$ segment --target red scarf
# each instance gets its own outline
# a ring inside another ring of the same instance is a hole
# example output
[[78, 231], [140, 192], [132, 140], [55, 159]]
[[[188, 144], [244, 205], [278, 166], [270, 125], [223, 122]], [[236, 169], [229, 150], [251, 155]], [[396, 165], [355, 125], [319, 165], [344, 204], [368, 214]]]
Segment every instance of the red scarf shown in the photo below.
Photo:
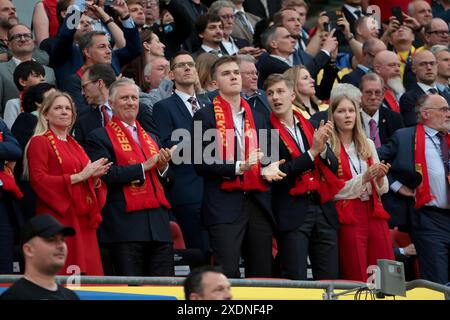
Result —
[[388, 89], [385, 89], [384, 98], [391, 109], [393, 111], [397, 113], [400, 113], [400, 108], [398, 103], [392, 90]]
[[23, 103], [24, 93], [25, 93], [24, 91], [20, 91], [19, 93], [20, 105], [20, 113], [23, 113], [24, 111], [23, 107]]
[[[416, 188], [415, 203], [415, 207], [416, 209], [420, 208], [429, 202], [436, 198], [431, 194], [428, 174], [427, 167], [427, 163], [425, 153], [425, 127], [421, 124], [416, 125], [415, 150], [415, 171], [422, 175], [422, 181], [420, 185]], [[446, 139], [448, 145], [450, 146], [450, 135], [448, 133]]]
[[[355, 201], [361, 201], [358, 199], [345, 199], [336, 201], [336, 209], [338, 214], [339, 222], [342, 224], [352, 224], [356, 223], [355, 212], [356, 210], [354, 206]], [[372, 204], [371, 217], [374, 218], [384, 220], [389, 220], [390, 216], [384, 209], [379, 196], [376, 190], [374, 181], [372, 179], [370, 182], [372, 190], [372, 195], [370, 196], [372, 199]], [[343, 145], [341, 145], [341, 151], [339, 157], [339, 166], [338, 173], [339, 177], [347, 181], [352, 179], [352, 175], [349, 161], [348, 157]], [[373, 161], [370, 156], [367, 160], [367, 166], [368, 168], [373, 165]]]
[[[101, 212], [106, 199], [104, 193], [97, 195], [94, 189], [93, 180], [89, 179], [81, 183], [85, 184], [86, 188], [73, 188], [72, 192], [73, 194], [73, 199], [82, 199], [86, 201], [80, 201], [76, 203], [77, 215], [89, 215], [90, 227], [96, 229], [102, 221]], [[62, 161], [62, 159], [56, 144], [56, 135], [49, 129], [44, 135], [47, 137], [57, 158], [59, 163], [62, 167], [62, 171], [66, 173], [71, 172], [74, 170], [72, 166], [68, 166], [66, 162]], [[67, 142], [77, 149], [76, 155], [71, 155], [79, 160], [84, 168], [88, 163], [90, 159], [86, 154], [84, 150], [71, 135], [67, 135]]]
[[81, 66], [76, 72], [76, 73], [79, 77], [81, 79], [85, 71], [86, 67], [85, 65]]
[[[11, 168], [6, 165], [4, 165], [3, 169], [0, 173], [0, 179], [3, 183], [2, 189], [5, 191], [11, 192], [13, 195], [15, 199], [19, 199], [23, 198], [23, 194], [17, 185], [12, 171]], [[4, 142], [3, 136], [3, 132], [0, 132], [0, 143]]]
[[[234, 123], [230, 104], [218, 95], [213, 101], [216, 124], [216, 127], [219, 133], [217, 140], [220, 160], [235, 162], [235, 147], [234, 149], [235, 137]], [[249, 170], [244, 172], [242, 181], [238, 175], [234, 180], [224, 181], [221, 185], [221, 189], [225, 191], [232, 191], [237, 190], [250, 191], [255, 190], [263, 192], [268, 191], [268, 187], [263, 180], [260, 174], [261, 168], [261, 163], [259, 162]], [[241, 97], [241, 105], [244, 109], [244, 124], [243, 133], [245, 137], [245, 159], [248, 159], [249, 154], [258, 147], [257, 133], [251, 109], [246, 101]]]
[[[144, 162], [148, 159], [159, 153], [159, 148], [153, 139], [145, 132], [136, 120], [137, 133], [140, 146], [136, 143], [128, 129], [124, 126], [120, 120], [114, 116], [105, 127], [113, 146], [118, 165], [124, 166], [129, 165], [140, 164]], [[126, 212], [131, 212], [149, 209], [158, 208], [162, 206], [169, 209], [170, 205], [165, 196], [163, 188], [158, 178], [156, 164], [151, 170], [145, 172], [145, 182], [141, 185], [132, 183], [124, 186], [123, 189], [126, 205]]]
[[[322, 203], [329, 201], [344, 187], [345, 183], [343, 180], [337, 178], [335, 174], [317, 157], [314, 160], [315, 168], [317, 169], [307, 171], [296, 177], [295, 186], [289, 190], [289, 194], [293, 196], [305, 194], [312, 191], [318, 191]], [[301, 154], [301, 151], [285, 127], [275, 115], [271, 112], [270, 117], [270, 121], [273, 127], [279, 130], [280, 137], [290, 153], [292, 159], [298, 158]], [[312, 145], [314, 129], [312, 126], [297, 110], [294, 110], [294, 115], [299, 122], [309, 144]]]

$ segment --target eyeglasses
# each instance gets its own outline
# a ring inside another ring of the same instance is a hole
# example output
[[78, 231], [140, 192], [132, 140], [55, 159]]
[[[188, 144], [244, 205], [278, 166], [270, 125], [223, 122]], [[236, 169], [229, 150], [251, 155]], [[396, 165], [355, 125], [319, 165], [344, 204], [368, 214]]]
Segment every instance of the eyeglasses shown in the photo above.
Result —
[[23, 34], [18, 34], [12, 35], [9, 39], [10, 41], [21, 40], [23, 38], [24, 40], [28, 40], [32, 39], [32, 34], [30, 33], [21, 33]]
[[425, 108], [425, 110], [433, 109], [437, 110], [442, 113], [450, 112], [450, 107], [427, 107], [429, 108]]
[[236, 17], [233, 15], [221, 15], [220, 18], [224, 20], [232, 20]]
[[383, 95], [383, 91], [379, 90], [375, 90], [377, 91], [364, 91], [362, 92], [363, 96], [368, 97], [374, 96], [377, 97], [382, 97]]
[[88, 84], [96, 82], [97, 80], [93, 81], [90, 81], [86, 82], [83, 84], [81, 84], [81, 86], [82, 90], [86, 90], [85, 89]]
[[187, 62], [180, 62], [173, 65], [173, 69], [180, 68], [184, 68], [188, 67], [191, 68], [195, 67], [195, 63], [191, 61]]
[[435, 34], [441, 36], [448, 36], [450, 32], [445, 30], [436, 30], [434, 31], [430, 31], [426, 33], [431, 34]]

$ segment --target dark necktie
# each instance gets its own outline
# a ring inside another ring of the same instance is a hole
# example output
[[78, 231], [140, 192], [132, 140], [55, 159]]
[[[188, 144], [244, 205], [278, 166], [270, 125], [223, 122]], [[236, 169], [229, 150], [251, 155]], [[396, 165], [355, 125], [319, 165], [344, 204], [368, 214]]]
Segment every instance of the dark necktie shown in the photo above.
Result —
[[447, 140], [446, 138], [447, 134], [442, 133], [438, 133], [438, 137], [440, 141], [441, 156], [444, 164], [445, 174], [446, 174], [447, 198], [447, 202], [450, 203], [450, 192], [448, 176], [449, 174], [449, 149], [447, 144]]
[[105, 105], [103, 105], [101, 106], [101, 110], [103, 117], [103, 123], [105, 127], [109, 122], [109, 115], [108, 113]]
[[240, 11], [237, 11], [235, 15], [237, 18], [237, 19], [246, 31], [251, 35], [253, 35], [253, 32], [252, 27], [247, 21], [244, 15], [244, 12]]
[[190, 97], [187, 101], [191, 104], [192, 113], [194, 114], [200, 109], [198, 105], [197, 100], [194, 96]]
[[213, 54], [219, 57], [222, 57], [223, 55], [221, 50], [220, 49], [218, 50], [212, 50], [208, 52], [212, 54]]
[[370, 131], [370, 139], [374, 141], [375, 147], [378, 148], [381, 146], [380, 138], [378, 133], [378, 129], [376, 121], [374, 119], [370, 119], [369, 123]]
[[438, 94], [438, 91], [434, 88], [430, 88], [429, 90], [428, 88], [428, 93], [433, 94]]
[[361, 10], [356, 10], [355, 9], [354, 14], [357, 18], [358, 20], [361, 16]]

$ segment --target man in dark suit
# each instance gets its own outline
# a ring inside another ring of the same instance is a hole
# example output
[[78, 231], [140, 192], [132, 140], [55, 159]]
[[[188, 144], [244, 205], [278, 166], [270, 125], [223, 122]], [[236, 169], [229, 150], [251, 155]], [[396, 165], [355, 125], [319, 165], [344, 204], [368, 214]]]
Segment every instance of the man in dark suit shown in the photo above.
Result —
[[[175, 85], [175, 91], [173, 95], [156, 103], [153, 110], [153, 117], [157, 125], [159, 137], [163, 147], [170, 148], [175, 145], [179, 146], [175, 154], [182, 158], [192, 153], [185, 151], [191, 147], [191, 141], [185, 138], [172, 139], [173, 131], [184, 129], [186, 133], [192, 131], [192, 118], [195, 112], [206, 105], [210, 101], [201, 98], [195, 94], [194, 85], [197, 78], [195, 63], [190, 53], [181, 50], [171, 59], [169, 76]], [[172, 168], [176, 178], [173, 185], [168, 194], [172, 206], [172, 210], [182, 231], [187, 248], [198, 248], [205, 254], [208, 248], [207, 233], [202, 227], [200, 214], [203, 194], [203, 179], [197, 175], [192, 164], [185, 162], [175, 161]]]
[[[239, 266], [241, 251], [244, 258], [246, 277], [272, 277], [272, 239], [274, 224], [268, 187], [262, 179], [260, 174], [262, 151], [265, 147], [258, 144], [258, 133], [267, 132], [267, 127], [264, 118], [259, 112], [252, 110], [240, 95], [242, 84], [237, 58], [232, 56], [224, 56], [216, 61], [212, 68], [212, 77], [219, 90], [219, 96], [213, 99], [213, 104], [196, 112], [194, 116], [194, 126], [192, 142], [194, 146], [193, 160], [195, 171], [204, 178], [203, 213], [203, 221], [208, 231], [215, 261], [228, 277], [236, 278], [240, 277]], [[205, 133], [215, 136], [214, 142], [210, 143], [210, 138], [203, 138]]]
[[[321, 182], [318, 174], [325, 174], [323, 170], [327, 170], [328, 174], [325, 179], [332, 177], [337, 180], [334, 174], [338, 168], [338, 160], [326, 143], [331, 134], [333, 129], [330, 122], [320, 124], [319, 129], [315, 130], [301, 114], [293, 111], [292, 106], [295, 95], [293, 91], [294, 83], [283, 75], [273, 74], [265, 81], [265, 87], [272, 110], [270, 121], [274, 129], [278, 129], [279, 135], [279, 159], [283, 159], [279, 166], [279, 170], [285, 175], [282, 180], [274, 179], [272, 190], [272, 198], [273, 208], [278, 224], [278, 246], [281, 269], [281, 277], [298, 280], [307, 280], [307, 258], [309, 254], [312, 266], [314, 279], [335, 279], [339, 278], [338, 265], [337, 229], [339, 225], [335, 206], [332, 201], [333, 193], [324, 201], [325, 194], [319, 187], [313, 187], [311, 181], [316, 180], [317, 184], [323, 184], [324, 188], [331, 189], [326, 183], [333, 185], [333, 181]], [[339, 189], [334, 189], [336, 194]]]
[[258, 89], [258, 77], [259, 75], [255, 65], [256, 60], [252, 56], [248, 55], [238, 55], [240, 62], [240, 69], [242, 81], [242, 95], [246, 101], [247, 101], [251, 108], [256, 110], [265, 116], [268, 121], [271, 110], [266, 97], [264, 90]]
[[268, 53], [269, 54], [263, 54], [257, 63], [257, 68], [259, 72], [258, 87], [262, 88], [265, 80], [271, 73], [282, 73], [294, 65], [294, 59], [293, 55], [295, 51], [296, 40], [294, 39], [286, 28], [278, 26], [271, 27], [263, 34], [262, 39], [263, 44]]
[[[376, 147], [377, 148], [387, 143], [389, 139], [398, 129], [403, 128], [403, 123], [401, 115], [387, 108], [382, 106], [384, 87], [383, 79], [375, 73], [369, 73], [364, 75], [361, 81], [360, 88], [362, 93], [361, 102], [361, 116], [362, 126], [367, 137], [373, 140]], [[389, 226], [392, 228], [398, 226], [403, 229], [407, 226], [407, 222], [404, 218], [409, 215], [405, 214], [400, 214], [400, 212], [410, 212], [412, 208], [411, 202], [406, 199], [401, 195], [391, 190], [382, 196], [382, 201], [385, 208], [390, 214]], [[392, 182], [396, 180], [388, 172], [388, 179]]]
[[103, 157], [108, 158], [113, 164], [106, 175], [102, 179], [108, 188], [106, 203], [102, 211], [103, 220], [98, 233], [99, 242], [108, 245], [113, 265], [115, 275], [130, 276], [172, 276], [174, 272], [173, 264], [172, 241], [168, 211], [170, 205], [165, 197], [161, 182], [167, 183], [168, 162], [171, 158], [172, 150], [162, 148], [158, 150], [157, 137], [144, 131], [137, 121], [139, 89], [131, 79], [123, 78], [115, 82], [110, 86], [109, 103], [112, 108], [113, 116], [106, 127], [95, 130], [89, 134], [86, 143], [86, 151], [93, 161]]
[[[108, 102], [109, 94], [109, 88], [112, 83], [116, 81], [116, 76], [113, 68], [108, 64], [96, 64], [87, 68], [81, 79], [81, 83], [82, 93], [90, 107], [89, 111], [77, 118], [74, 127], [74, 138], [84, 147], [86, 143], [86, 139], [89, 133], [95, 129], [103, 127], [108, 123], [112, 116], [112, 109]], [[147, 131], [156, 134], [157, 130], [151, 114], [147, 107], [140, 104], [137, 119], [143, 128]]]
[[342, 79], [341, 83], [349, 83], [355, 86], [355, 87], [359, 87], [362, 77], [369, 72], [373, 71], [373, 62], [374, 58], [378, 53], [387, 49], [385, 44], [380, 40], [375, 38], [371, 38], [364, 43], [362, 49], [363, 55], [363, 59], [359, 65], [351, 72], [345, 75]]
[[436, 59], [432, 53], [427, 50], [423, 50], [414, 56], [412, 64], [412, 70], [416, 75], [417, 83], [414, 84], [410, 90], [404, 93], [400, 100], [400, 108], [405, 126], [415, 126], [417, 122], [417, 116], [415, 110], [415, 106], [417, 101], [420, 96], [431, 93], [436, 93], [442, 95], [450, 104], [450, 94], [438, 90], [435, 82], [437, 77], [437, 64]]
[[417, 102], [418, 124], [414, 127], [400, 129], [393, 134], [389, 143], [378, 149], [380, 159], [392, 164], [390, 171], [397, 181], [391, 185], [391, 190], [396, 190], [405, 197], [409, 197], [414, 204], [414, 209], [408, 218], [411, 223], [411, 236], [418, 254], [421, 278], [446, 285], [450, 281], [449, 272], [450, 250], [450, 218], [449, 159], [449, 142], [448, 132], [450, 128], [450, 109], [448, 103], [442, 96], [435, 94], [428, 94], [420, 97]]
[[14, 211], [17, 206], [14, 203], [15, 197], [10, 188], [11, 186], [15, 186], [14, 177], [6, 172], [12, 172], [10, 160], [11, 161], [19, 160], [22, 155], [22, 150], [18, 142], [10, 132], [6, 124], [0, 119], [0, 180], [2, 180], [2, 186], [0, 189], [0, 227], [2, 231], [0, 234], [0, 274], [13, 274], [14, 248], [14, 243], [21, 221], [17, 221], [18, 215]]

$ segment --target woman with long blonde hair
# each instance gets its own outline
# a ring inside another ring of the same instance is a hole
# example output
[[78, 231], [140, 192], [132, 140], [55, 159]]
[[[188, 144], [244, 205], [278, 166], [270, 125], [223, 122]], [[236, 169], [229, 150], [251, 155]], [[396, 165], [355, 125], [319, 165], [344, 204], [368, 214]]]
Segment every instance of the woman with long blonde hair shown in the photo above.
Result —
[[65, 267], [61, 270], [61, 274], [72, 273], [67, 267], [73, 265], [78, 266], [81, 273], [91, 275], [103, 275], [96, 233], [102, 219], [100, 213], [106, 199], [106, 189], [101, 183], [100, 177], [106, 173], [111, 165], [105, 157], [91, 163], [83, 148], [73, 139], [69, 133], [75, 121], [76, 115], [74, 102], [68, 94], [59, 91], [55, 91], [45, 98], [34, 134], [27, 146], [25, 152], [24, 170], [25, 176], [29, 177], [30, 183], [37, 196], [36, 214], [49, 213], [62, 224], [72, 226], [76, 231], [76, 235], [66, 239], [68, 251]]
[[341, 226], [339, 230], [339, 253], [341, 278], [350, 280], [367, 281], [367, 266], [378, 264], [376, 259], [394, 259], [387, 222], [390, 217], [388, 213], [383, 209], [380, 196], [388, 191], [388, 181], [386, 177], [390, 165], [380, 162], [373, 141], [366, 138], [362, 128], [358, 103], [353, 100], [344, 93], [332, 101], [328, 112], [329, 118], [334, 127], [331, 137], [331, 146], [339, 161], [338, 177], [345, 181], [345, 186], [339, 191], [335, 197], [338, 216]]
[[321, 102], [316, 96], [315, 80], [312, 77], [307, 69], [304, 65], [299, 65], [292, 67], [285, 71], [284, 75], [294, 82], [294, 87], [295, 99], [293, 103], [294, 108], [298, 111], [307, 119], [308, 119], [317, 112], [324, 111], [328, 109], [328, 105]]

